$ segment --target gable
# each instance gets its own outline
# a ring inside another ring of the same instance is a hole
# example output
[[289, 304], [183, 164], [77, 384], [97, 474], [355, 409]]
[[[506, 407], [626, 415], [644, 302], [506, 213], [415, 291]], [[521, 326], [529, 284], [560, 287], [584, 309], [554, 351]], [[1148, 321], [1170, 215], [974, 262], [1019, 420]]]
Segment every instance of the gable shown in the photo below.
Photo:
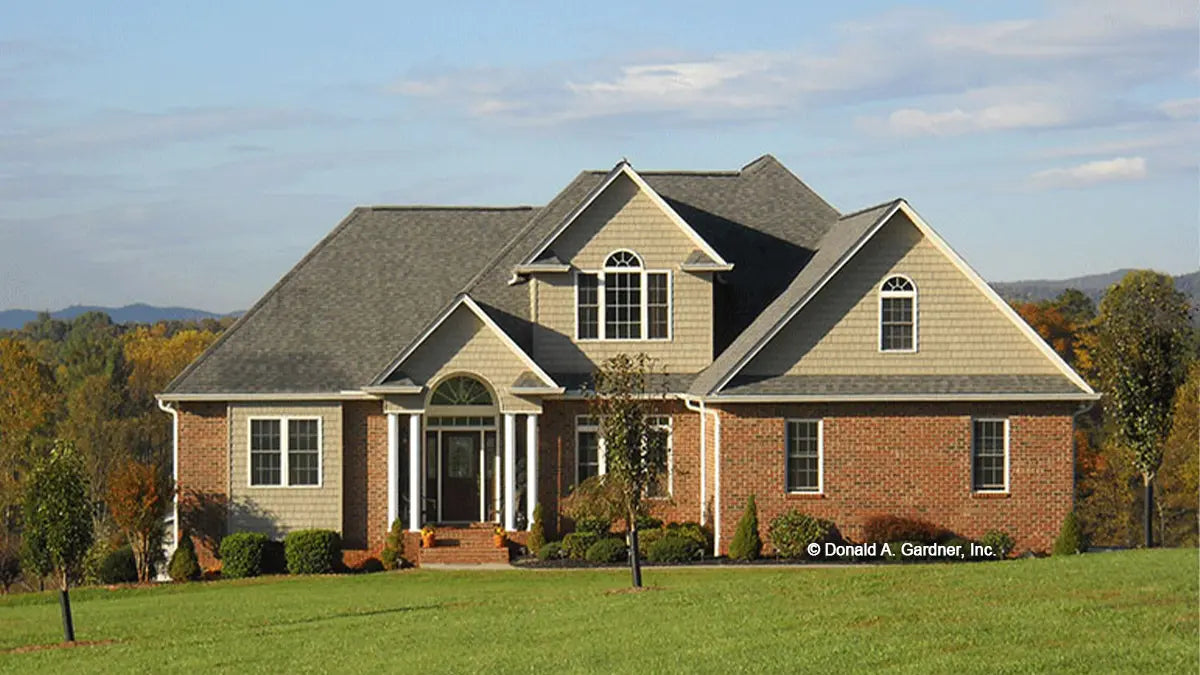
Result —
[[[878, 231], [741, 370], [743, 376], [811, 376], [816, 375], [917, 376], [1002, 375], [1063, 376], [1063, 370], [950, 258], [901, 208]], [[918, 352], [914, 353], [880, 353], [878, 288], [884, 280], [895, 273], [910, 277], [917, 287]]]
[[463, 301], [457, 304], [413, 350], [402, 358], [383, 382], [384, 385], [402, 382], [430, 388], [445, 377], [455, 373], [469, 374], [486, 380], [498, 394], [502, 409], [528, 409], [531, 405], [510, 391], [513, 386], [530, 387], [530, 366], [499, 333], [497, 329], [487, 323]]

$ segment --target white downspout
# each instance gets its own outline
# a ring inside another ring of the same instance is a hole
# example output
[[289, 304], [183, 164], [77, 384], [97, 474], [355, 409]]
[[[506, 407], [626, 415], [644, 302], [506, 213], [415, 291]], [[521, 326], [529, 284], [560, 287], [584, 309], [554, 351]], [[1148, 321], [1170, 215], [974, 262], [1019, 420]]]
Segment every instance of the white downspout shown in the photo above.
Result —
[[178, 410], [165, 403], [162, 399], [156, 397], [156, 402], [159, 409], [171, 415], [173, 419], [172, 424], [172, 467], [173, 489], [172, 522], [172, 551], [178, 546], [180, 529], [179, 522], [178, 496], [179, 490], [178, 482], [179, 478], [179, 423]]
[[682, 399], [686, 409], [698, 413], [700, 420], [700, 480], [699, 501], [700, 513], [699, 522], [702, 526], [706, 524], [706, 511], [705, 507], [707, 494], [707, 477], [706, 418], [703, 400], [697, 406], [692, 400]]
[[[705, 448], [704, 432], [706, 428], [704, 422], [704, 415], [709, 414], [713, 415], [714, 435], [714, 480], [713, 511], [714, 555], [719, 555], [721, 539], [721, 460], [720, 456], [721, 438], [721, 429], [719, 411], [708, 409], [705, 405], [703, 400], [699, 400], [699, 407], [694, 407], [691, 401], [684, 399], [685, 406], [690, 410], [696, 411], [701, 414], [702, 426], [701, 446], [702, 450], [702, 475], [701, 486], [702, 496], [706, 496], [704, 485], [704, 478], [706, 469], [703, 457]], [[702, 512], [704, 502], [702, 501]]]

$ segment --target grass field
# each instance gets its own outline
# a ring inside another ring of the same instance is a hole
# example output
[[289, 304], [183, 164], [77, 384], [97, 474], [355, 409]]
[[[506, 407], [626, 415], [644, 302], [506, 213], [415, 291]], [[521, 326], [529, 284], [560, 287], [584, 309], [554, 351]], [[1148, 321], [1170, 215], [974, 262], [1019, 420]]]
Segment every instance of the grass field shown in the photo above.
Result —
[[902, 671], [1018, 671], [1069, 670], [1198, 672], [1198, 559], [1196, 550], [1155, 550], [977, 564], [828, 568], [647, 569], [645, 581], [655, 589], [637, 594], [619, 592], [629, 581], [624, 571], [412, 571], [351, 576], [274, 578], [113, 590], [87, 588], [73, 593], [78, 640], [111, 642], [96, 646], [26, 650], [23, 646], [53, 643], [62, 636], [55, 595], [0, 597], [0, 672], [272, 672], [276, 671], [411, 672], [778, 672], [894, 669]]

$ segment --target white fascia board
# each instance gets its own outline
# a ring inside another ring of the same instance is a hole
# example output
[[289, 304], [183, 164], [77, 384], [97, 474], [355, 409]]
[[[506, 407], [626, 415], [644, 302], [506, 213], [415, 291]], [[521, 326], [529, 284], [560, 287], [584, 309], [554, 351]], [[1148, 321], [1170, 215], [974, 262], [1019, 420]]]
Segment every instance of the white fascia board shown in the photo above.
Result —
[[734, 268], [733, 264], [687, 264], [685, 263], [680, 265], [680, 270], [686, 272], [695, 272], [699, 273], [708, 272], [723, 272], [730, 271]]
[[[537, 375], [549, 387], [558, 389], [558, 384], [522, 349], [511, 338], [468, 294], [462, 294], [412, 343], [377, 377], [376, 381], [381, 382], [402, 366], [405, 361], [460, 307], [465, 306], [500, 339], [511, 352], [519, 358], [526, 367]], [[372, 385], [373, 388], [383, 385]]]
[[423, 393], [425, 387], [421, 385], [395, 385], [383, 384], [385, 385], [365, 386], [361, 390], [369, 394], [379, 395], [394, 394], [418, 394]]
[[631, 179], [638, 188], [709, 257], [718, 264], [732, 269], [732, 264], [727, 261], [682, 218], [626, 161], [622, 160], [608, 173], [604, 179], [563, 221], [538, 249], [522, 261], [521, 265], [529, 265], [539, 258], [553, 243], [619, 176], [623, 175]]
[[1021, 318], [1011, 306], [1006, 302], [967, 264], [965, 260], [926, 223], [906, 201], [901, 200], [899, 207], [935, 247], [945, 255], [1032, 343], [1074, 384], [1087, 394], [1096, 393], [1088, 383], [1079, 375]]
[[571, 270], [570, 265], [564, 264], [545, 265], [531, 264], [524, 264], [515, 266], [514, 271], [517, 274], [550, 273], [565, 273]]
[[743, 356], [718, 383], [712, 392], [717, 393], [731, 381], [749, 361], [753, 359], [807, 304], [854, 256], [890, 219], [899, 210], [899, 202], [887, 210], [846, 254], [806, 293], [804, 297], [789, 310], [754, 347]]

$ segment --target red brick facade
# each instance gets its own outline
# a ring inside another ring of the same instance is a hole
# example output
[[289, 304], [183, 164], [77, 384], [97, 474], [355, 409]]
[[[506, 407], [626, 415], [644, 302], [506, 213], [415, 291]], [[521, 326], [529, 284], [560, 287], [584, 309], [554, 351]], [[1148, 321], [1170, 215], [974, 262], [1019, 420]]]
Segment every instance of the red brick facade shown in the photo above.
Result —
[[224, 533], [226, 511], [228, 507], [229, 461], [228, 449], [229, 439], [227, 408], [225, 403], [183, 403], [178, 405], [179, 453], [178, 481], [181, 494], [179, 503], [181, 526], [190, 531], [194, 536], [201, 565], [207, 569], [217, 565], [209, 544], [218, 541]]
[[[964, 536], [977, 537], [996, 527], [1014, 536], [1018, 549], [1047, 550], [1073, 499], [1073, 408], [1071, 403], [967, 403], [881, 404], [740, 404], [720, 408], [720, 552], [725, 552], [748, 496], [755, 493], [764, 539], [771, 519], [791, 507], [835, 522], [846, 537], [860, 539], [864, 519], [877, 513], [926, 519]], [[380, 402], [356, 401], [343, 403], [344, 484], [343, 488], [344, 538], [348, 564], [379, 554], [387, 528], [387, 422]], [[662, 404], [662, 412], [673, 417], [673, 497], [654, 501], [654, 514], [668, 521], [699, 521], [702, 507], [713, 523], [717, 477], [712, 414], [706, 422], [706, 504], [701, 504], [700, 416], [675, 400]], [[222, 504], [228, 499], [228, 429], [225, 404], [184, 404], [180, 406], [180, 482], [187, 492]], [[570, 493], [575, 479], [575, 419], [588, 413], [583, 401], [547, 401], [539, 421], [539, 500], [543, 503], [548, 537], [558, 537], [571, 526], [559, 513], [561, 499]], [[971, 417], [1002, 417], [1010, 420], [1010, 492], [1002, 495], [974, 493], [971, 488]], [[785, 420], [789, 418], [823, 419], [824, 449], [823, 494], [795, 495], [785, 492]], [[201, 544], [201, 560], [209, 567], [216, 561]], [[180, 510], [195, 506], [185, 498]]]

